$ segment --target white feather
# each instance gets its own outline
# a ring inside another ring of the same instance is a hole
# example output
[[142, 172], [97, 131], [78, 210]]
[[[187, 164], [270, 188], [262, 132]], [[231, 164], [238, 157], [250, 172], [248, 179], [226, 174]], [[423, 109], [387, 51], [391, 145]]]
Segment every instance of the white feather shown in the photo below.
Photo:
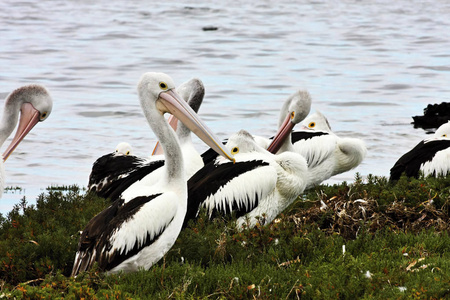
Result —
[[111, 238], [113, 242], [111, 252], [118, 250], [122, 254], [126, 253], [132, 249], [137, 241], [140, 246], [146, 242], [147, 235], [152, 239], [162, 231], [173, 219], [176, 214], [179, 207], [178, 202], [178, 197], [175, 193], [167, 192], [142, 206], [140, 210], [129, 219], [123, 223], [121, 227], [117, 228]]
[[421, 165], [420, 170], [424, 173], [424, 177], [425, 176], [433, 175], [437, 177], [440, 176], [446, 176], [450, 171], [450, 148], [448, 148], [437, 152], [431, 161], [426, 162]]
[[204, 205], [211, 216], [213, 209], [219, 209], [227, 207], [231, 211], [234, 203], [240, 207], [246, 207], [255, 206], [256, 198], [261, 199], [267, 198], [269, 194], [276, 188], [277, 176], [276, 170], [270, 166], [258, 168], [240, 175], [240, 176], [234, 178], [229, 182], [223, 186], [214, 194], [209, 196], [204, 203]]

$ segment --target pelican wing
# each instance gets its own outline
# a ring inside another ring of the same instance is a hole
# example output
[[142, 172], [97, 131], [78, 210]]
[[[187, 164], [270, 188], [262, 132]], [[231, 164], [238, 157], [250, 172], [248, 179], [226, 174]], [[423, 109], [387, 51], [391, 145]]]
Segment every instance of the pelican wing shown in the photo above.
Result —
[[303, 131], [296, 131], [292, 133], [292, 140], [295, 151], [303, 156], [306, 160], [309, 168], [313, 168], [321, 164], [326, 160], [330, 158], [334, 153], [336, 145], [336, 136], [330, 134], [325, 132]]
[[210, 217], [217, 214], [222, 215], [227, 215], [235, 212], [237, 217], [244, 215], [255, 208], [260, 200], [266, 198], [268, 194], [274, 190], [276, 186], [277, 176], [275, 169], [270, 166], [268, 162], [261, 160], [253, 160], [233, 163], [227, 162], [219, 164], [209, 163], [188, 180], [188, 210], [183, 227], [186, 227], [188, 221], [196, 217], [200, 206], [204, 206], [209, 213]]
[[422, 141], [416, 145], [413, 149], [406, 153], [401, 157], [398, 160], [390, 170], [390, 180], [398, 180], [403, 172], [409, 177], [418, 177], [422, 165], [433, 160], [437, 152], [441, 151], [450, 147], [450, 140], [432, 140], [426, 142]]
[[155, 161], [151, 161], [130, 155], [126, 156], [122, 155], [115, 155], [114, 153], [110, 153], [99, 158], [93, 165], [93, 167], [89, 179], [88, 191], [94, 191], [99, 197], [115, 199], [134, 182], [143, 178], [143, 177], [164, 165], [164, 161], [160, 160]]
[[175, 201], [166, 201], [169, 193], [146, 196], [137, 197], [125, 203], [122, 199], [115, 201], [112, 205], [95, 216], [86, 226], [81, 236], [72, 272], [72, 276], [87, 270], [96, 262], [101, 270], [110, 270], [137, 253], [143, 248], [150, 245], [163, 233], [165, 229], [172, 221], [176, 213], [176, 206]]
[[316, 131], [293, 131], [291, 135], [292, 141], [292, 143], [295, 143], [301, 140], [305, 140], [312, 139], [312, 138], [325, 135], [329, 135], [330, 134], [326, 132]]

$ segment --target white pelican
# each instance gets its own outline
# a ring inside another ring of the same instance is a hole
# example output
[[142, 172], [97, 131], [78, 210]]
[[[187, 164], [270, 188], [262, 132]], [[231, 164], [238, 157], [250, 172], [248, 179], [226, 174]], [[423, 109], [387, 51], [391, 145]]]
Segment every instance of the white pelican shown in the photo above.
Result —
[[173, 114], [207, 144], [229, 159], [233, 160], [230, 153], [219, 145], [221, 144], [187, 104], [175, 91], [175, 85], [173, 81], [168, 75], [161, 73], [145, 73], [141, 78], [138, 85], [138, 93], [142, 109], [148, 122], [161, 144], [166, 158], [164, 172], [157, 183], [136, 189], [129, 188], [112, 203], [112, 205], [91, 219], [82, 233], [72, 272], [72, 277], [88, 269], [96, 262], [102, 270], [112, 273], [122, 271], [126, 272], [135, 271], [141, 268], [148, 269], [164, 255], [172, 246], [180, 231], [186, 213], [187, 197], [187, 181], [184, 169], [183, 158], [177, 136], [164, 117], [164, 113], [169, 112]]
[[[164, 164], [164, 157], [162, 148], [158, 142], [153, 152], [154, 156], [147, 158], [141, 158], [132, 155], [124, 157], [118, 152], [107, 154], [101, 157], [94, 163], [89, 179], [88, 190], [96, 193], [98, 196], [106, 198], [115, 198], [132, 185], [146, 185], [151, 184], [160, 178], [163, 170], [159, 170]], [[171, 127], [175, 129], [180, 143], [185, 164], [185, 168], [188, 178], [203, 166], [203, 162], [200, 155], [194, 147], [191, 138], [190, 129], [182, 123], [178, 125], [178, 121], [172, 114], [168, 121]], [[176, 90], [179, 95], [188, 102], [189, 106], [196, 112], [198, 111], [204, 98], [205, 90], [201, 80], [194, 78], [180, 85]]]
[[447, 176], [450, 172], [450, 121], [449, 121], [438, 128], [432, 137], [424, 140], [419, 143], [411, 150], [399, 158], [399, 159], [390, 170], [390, 179], [391, 181], [399, 179], [402, 173], [404, 173], [409, 177], [414, 177], [418, 178], [421, 172], [425, 176], [433, 176], [437, 177], [442, 176]]
[[234, 213], [237, 218], [237, 227], [241, 229], [243, 224], [248, 224], [251, 228], [259, 222], [263, 225], [269, 224], [273, 219], [297, 198], [303, 191], [306, 185], [307, 167], [305, 159], [298, 154], [291, 152], [285, 152], [275, 155], [259, 146], [248, 132], [242, 130], [229, 138], [226, 146], [234, 156], [236, 163], [230, 163], [219, 157], [214, 161], [207, 164], [188, 180], [188, 210], [183, 228], [187, 225], [188, 221], [196, 217], [198, 213], [199, 207], [204, 207], [210, 217]]
[[[5, 181], [4, 170], [4, 166], [3, 164], [23, 139], [39, 121], [44, 121], [51, 113], [53, 102], [47, 90], [42, 85], [27, 85], [17, 89], [8, 95], [5, 101], [4, 111], [0, 125], [0, 145], [1, 147], [13, 131], [17, 124], [19, 122], [19, 124], [15, 135], [10, 144], [3, 154], [3, 158], [0, 162], [0, 199], [2, 195]], [[19, 116], [20, 112], [20, 120], [18, 122]]]
[[307, 185], [307, 189], [312, 187], [333, 176], [350, 170], [358, 166], [364, 158], [367, 152], [367, 148], [362, 140], [355, 138], [341, 138], [332, 132], [328, 121], [323, 114], [317, 112], [302, 120], [303, 129], [292, 132], [292, 140], [295, 152], [304, 156], [308, 163], [309, 181]]

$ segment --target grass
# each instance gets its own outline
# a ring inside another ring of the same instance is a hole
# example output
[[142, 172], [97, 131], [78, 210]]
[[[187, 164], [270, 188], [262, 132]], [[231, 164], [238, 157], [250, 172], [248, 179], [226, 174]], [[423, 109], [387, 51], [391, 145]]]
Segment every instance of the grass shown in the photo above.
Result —
[[208, 220], [204, 214], [181, 233], [174, 246], [160, 262], [147, 271], [108, 276], [94, 269], [75, 278], [69, 278], [80, 232], [89, 219], [108, 205], [107, 201], [88, 194], [76, 186], [50, 189], [38, 198], [36, 205], [28, 205], [24, 199], [6, 216], [0, 217], [0, 298], [53, 299], [57, 298], [72, 299], [255, 299], [444, 299], [450, 297], [450, 178], [401, 179], [394, 185], [382, 177], [369, 176], [363, 180], [357, 175], [353, 184], [323, 185], [309, 191], [294, 203], [270, 225], [237, 231], [229, 220], [222, 219]]

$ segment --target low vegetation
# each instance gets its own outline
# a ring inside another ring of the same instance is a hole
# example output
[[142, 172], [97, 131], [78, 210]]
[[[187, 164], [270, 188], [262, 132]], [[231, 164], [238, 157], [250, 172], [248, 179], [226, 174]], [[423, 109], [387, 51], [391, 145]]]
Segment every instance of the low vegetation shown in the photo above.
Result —
[[94, 269], [75, 278], [69, 277], [77, 246], [80, 231], [93, 216], [108, 205], [108, 201], [96, 197], [75, 186], [58, 188], [53, 187], [39, 197], [35, 205], [28, 205], [25, 198], [5, 216], [0, 216], [0, 298], [33, 299], [167, 299], [390, 299], [449, 299], [450, 293], [450, 178], [407, 179], [403, 177], [396, 184], [390, 183], [383, 177], [370, 176], [363, 180], [356, 174], [355, 183], [329, 186], [323, 185], [309, 191], [294, 203], [270, 225], [239, 231], [233, 226], [233, 220], [221, 219], [209, 220], [203, 213], [180, 234], [175, 245], [161, 261], [149, 270], [128, 274], [106, 275]]

